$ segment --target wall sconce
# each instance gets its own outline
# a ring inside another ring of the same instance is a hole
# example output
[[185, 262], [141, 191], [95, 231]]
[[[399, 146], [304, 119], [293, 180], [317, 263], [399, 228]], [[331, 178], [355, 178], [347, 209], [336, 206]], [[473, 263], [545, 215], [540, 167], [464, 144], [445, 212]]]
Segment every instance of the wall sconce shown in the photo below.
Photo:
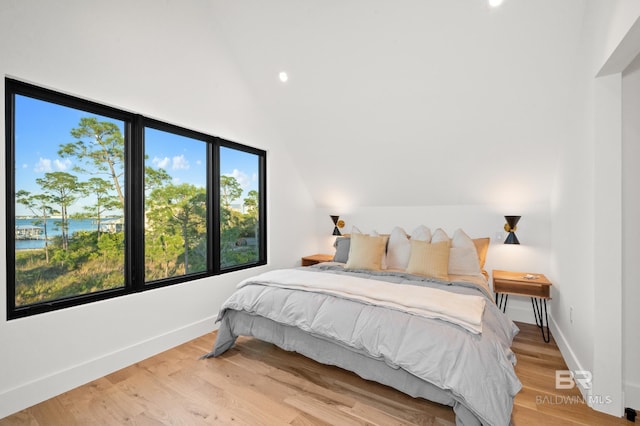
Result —
[[334, 228], [333, 233], [332, 235], [337, 236], [341, 236], [340, 228], [342, 228], [345, 226], [345, 222], [342, 220], [340, 220], [338, 215], [332, 215], [330, 216], [334, 224]]
[[505, 216], [506, 223], [504, 226], [504, 230], [508, 233], [507, 237], [504, 242], [504, 244], [520, 244], [515, 232], [517, 229], [517, 224], [521, 217], [522, 216]]

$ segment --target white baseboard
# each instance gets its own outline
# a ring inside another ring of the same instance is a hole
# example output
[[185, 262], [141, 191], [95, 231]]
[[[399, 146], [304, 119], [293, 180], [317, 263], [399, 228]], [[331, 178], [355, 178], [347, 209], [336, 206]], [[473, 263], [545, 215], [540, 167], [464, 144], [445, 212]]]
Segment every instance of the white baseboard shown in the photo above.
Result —
[[218, 327], [214, 326], [216, 315], [212, 316], [124, 348], [41, 378], [6, 391], [0, 394], [0, 419], [106, 375], [210, 332]]
[[[576, 371], [581, 371], [585, 370], [579, 361], [573, 350], [571, 348], [566, 338], [555, 321], [552, 316], [550, 316], [549, 325], [552, 334], [569, 370]], [[584, 388], [580, 382], [576, 380], [576, 386], [580, 391], [583, 398], [591, 407], [590, 399], [591, 389]]]
[[640, 384], [636, 383], [625, 382], [623, 383], [624, 389], [624, 407], [628, 407], [632, 408], [636, 410], [640, 410]]
[[535, 324], [535, 318], [533, 313], [533, 309], [530, 304], [516, 303], [510, 301], [507, 306], [506, 313], [509, 318], [513, 321], [521, 322], [529, 324]]

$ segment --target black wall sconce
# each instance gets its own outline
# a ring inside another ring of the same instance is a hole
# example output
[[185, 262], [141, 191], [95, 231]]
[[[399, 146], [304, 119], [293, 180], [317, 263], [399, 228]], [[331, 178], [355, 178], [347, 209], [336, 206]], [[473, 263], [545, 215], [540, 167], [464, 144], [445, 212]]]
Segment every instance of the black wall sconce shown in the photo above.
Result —
[[522, 216], [505, 216], [506, 223], [504, 226], [504, 230], [508, 233], [507, 237], [504, 242], [504, 244], [520, 244], [515, 232], [517, 229], [517, 224], [521, 217]]
[[330, 216], [334, 224], [334, 228], [333, 233], [332, 235], [337, 236], [341, 236], [340, 228], [342, 228], [345, 226], [345, 222], [342, 220], [340, 220], [338, 215], [332, 215]]

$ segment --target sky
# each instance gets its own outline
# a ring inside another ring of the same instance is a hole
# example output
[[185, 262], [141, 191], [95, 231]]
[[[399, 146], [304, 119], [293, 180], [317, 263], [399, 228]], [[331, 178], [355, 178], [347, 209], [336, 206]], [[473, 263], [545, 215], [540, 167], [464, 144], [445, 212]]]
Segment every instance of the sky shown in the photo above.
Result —
[[[76, 141], [69, 132], [78, 125], [82, 117], [96, 117], [100, 121], [109, 121], [115, 123], [124, 136], [124, 123], [117, 120], [39, 100], [16, 94], [15, 135], [15, 188], [16, 192], [22, 189], [34, 194], [42, 192], [35, 179], [44, 177], [47, 172], [62, 171], [78, 175], [80, 181], [88, 180], [90, 176], [79, 174], [72, 170], [79, 160], [73, 158], [62, 158], [57, 153], [61, 145]], [[147, 164], [156, 168], [163, 167], [172, 178], [175, 184], [190, 183], [204, 188], [206, 180], [206, 143], [193, 139], [150, 128], [145, 128], [145, 153], [148, 157]], [[236, 177], [243, 189], [243, 194], [237, 202], [241, 202], [250, 190], [258, 190], [258, 156], [223, 147], [220, 154], [222, 174]], [[71, 214], [81, 211], [83, 206], [95, 201], [89, 197], [74, 204], [70, 209]], [[16, 216], [32, 215], [24, 206], [16, 204]]]

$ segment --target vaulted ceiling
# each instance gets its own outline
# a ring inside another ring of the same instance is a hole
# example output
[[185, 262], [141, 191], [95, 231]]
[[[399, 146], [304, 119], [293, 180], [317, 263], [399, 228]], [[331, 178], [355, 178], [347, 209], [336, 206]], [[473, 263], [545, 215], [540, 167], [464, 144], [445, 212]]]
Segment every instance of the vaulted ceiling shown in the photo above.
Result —
[[[571, 107], [570, 89], [578, 43], [582, 27], [584, 0], [506, 0], [499, 8], [491, 8], [486, 0], [333, 0], [213, 1], [211, 24], [261, 108], [280, 133], [317, 205], [326, 207], [358, 205], [434, 205], [517, 202], [543, 202], [549, 199], [555, 173], [558, 147], [567, 136], [567, 112]], [[286, 71], [290, 79], [284, 84], [277, 78], [280, 71]]]

